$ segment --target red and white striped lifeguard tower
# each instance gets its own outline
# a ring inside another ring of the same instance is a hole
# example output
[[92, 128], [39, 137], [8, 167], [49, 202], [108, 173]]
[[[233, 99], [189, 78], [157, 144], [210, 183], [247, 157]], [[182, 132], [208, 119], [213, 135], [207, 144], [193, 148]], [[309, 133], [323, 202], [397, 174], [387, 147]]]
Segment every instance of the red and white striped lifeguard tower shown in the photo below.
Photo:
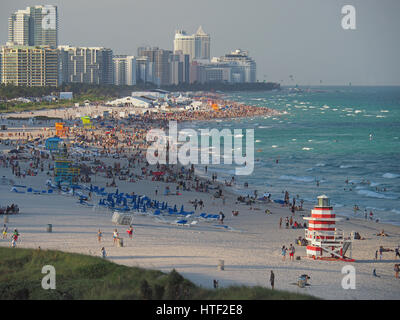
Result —
[[[343, 231], [336, 229], [335, 221], [341, 221], [341, 218], [337, 218], [333, 211], [329, 198], [326, 195], [318, 196], [318, 204], [311, 211], [311, 217], [304, 217], [304, 219], [308, 221], [309, 225], [308, 229], [306, 231], [305, 235], [308, 242], [307, 249], [307, 256], [316, 259], [331, 260], [354, 261], [351, 256], [352, 242], [351, 237], [345, 239]], [[350, 257], [345, 256], [346, 252], [350, 249]]]

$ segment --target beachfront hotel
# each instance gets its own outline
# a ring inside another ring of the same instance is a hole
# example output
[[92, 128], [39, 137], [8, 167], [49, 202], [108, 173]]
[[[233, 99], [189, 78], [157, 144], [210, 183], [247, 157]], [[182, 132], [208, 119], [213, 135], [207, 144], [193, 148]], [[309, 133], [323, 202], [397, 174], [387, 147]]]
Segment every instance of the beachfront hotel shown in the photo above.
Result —
[[231, 70], [231, 82], [236, 83], [251, 83], [256, 82], [256, 63], [249, 55], [248, 51], [237, 49], [226, 55], [219, 58], [214, 58], [212, 62], [217, 64], [228, 65]]
[[58, 46], [59, 54], [59, 79], [60, 83], [82, 83], [103, 85], [113, 84], [113, 53], [111, 49], [100, 47], [84, 47]]
[[34, 46], [44, 46], [57, 47], [58, 43], [58, 17], [57, 6], [51, 5], [38, 5], [29, 7], [24, 10], [19, 10], [11, 14], [9, 19], [8, 34], [8, 41], [11, 45]]
[[10, 84], [17, 86], [39, 87], [44, 86], [58, 86], [58, 54], [56, 49], [51, 47], [15, 46], [3, 46], [1, 49], [1, 74], [1, 83]]
[[174, 42], [174, 52], [180, 51], [184, 54], [190, 55], [189, 56], [190, 61], [197, 60], [210, 61], [210, 35], [204, 32], [201, 26], [200, 26], [196, 33], [197, 34], [189, 35], [183, 30], [178, 30], [175, 35]]

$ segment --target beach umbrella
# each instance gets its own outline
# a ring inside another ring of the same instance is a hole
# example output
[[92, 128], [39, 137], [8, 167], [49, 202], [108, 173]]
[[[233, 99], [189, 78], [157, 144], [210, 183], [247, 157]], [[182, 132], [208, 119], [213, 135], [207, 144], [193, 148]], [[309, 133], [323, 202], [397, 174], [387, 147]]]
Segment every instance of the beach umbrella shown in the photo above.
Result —
[[177, 212], [177, 207], [175, 203], [173, 211], [176, 212]]
[[182, 204], [180, 212], [183, 213], [184, 211], [184, 206]]

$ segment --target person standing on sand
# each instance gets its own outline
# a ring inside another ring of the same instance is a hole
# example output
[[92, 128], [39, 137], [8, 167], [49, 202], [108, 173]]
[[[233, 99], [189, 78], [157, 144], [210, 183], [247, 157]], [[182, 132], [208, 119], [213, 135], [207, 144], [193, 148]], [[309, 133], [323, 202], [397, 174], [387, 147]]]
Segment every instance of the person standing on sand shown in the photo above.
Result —
[[376, 250], [375, 255], [375, 260], [378, 260], [378, 250]]
[[221, 225], [222, 223], [223, 225], [225, 216], [222, 211], [219, 213], [219, 219]]
[[133, 229], [132, 225], [131, 224], [129, 228], [127, 231], [129, 237], [132, 241]]
[[279, 226], [280, 230], [282, 226], [282, 217], [280, 217]]
[[119, 237], [119, 235], [117, 229], [115, 229], [113, 235], [113, 240], [114, 246], [116, 242]]
[[380, 260], [382, 260], [383, 251], [383, 247], [381, 246], [380, 245], [379, 252], [380, 256]]
[[295, 249], [293, 245], [291, 243], [290, 245], [289, 252], [290, 260], [293, 261], [294, 261], [294, 257]]
[[399, 278], [400, 264], [395, 264], [394, 268], [395, 274], [395, 278], [397, 279]]
[[97, 236], [98, 237], [98, 241], [100, 244], [102, 237], [102, 233], [100, 229], [99, 228]]
[[270, 278], [270, 282], [272, 290], [274, 289], [275, 276], [272, 270], [271, 271]]
[[281, 250], [282, 260], [283, 261], [285, 261], [286, 253], [287, 249], [284, 245]]
[[102, 258], [106, 258], [106, 251], [104, 247], [102, 247], [101, 250], [101, 254]]
[[398, 256], [400, 259], [400, 256], [399, 247], [395, 249], [395, 258], [396, 260]]

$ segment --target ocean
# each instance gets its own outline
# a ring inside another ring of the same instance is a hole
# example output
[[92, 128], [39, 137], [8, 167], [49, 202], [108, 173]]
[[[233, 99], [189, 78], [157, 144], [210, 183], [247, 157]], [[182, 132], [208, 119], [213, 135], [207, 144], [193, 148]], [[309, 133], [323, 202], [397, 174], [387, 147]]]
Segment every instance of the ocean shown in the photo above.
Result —
[[[236, 184], [233, 190], [239, 194], [253, 194], [256, 189], [259, 195], [270, 192], [273, 199], [283, 200], [284, 196], [283, 191], [288, 191], [291, 199], [298, 196], [307, 203], [315, 203], [317, 196], [324, 194], [329, 196], [337, 214], [354, 217], [353, 205], [358, 205], [360, 209], [357, 216], [364, 218], [364, 208], [373, 212], [374, 218], [387, 223], [400, 225], [400, 87], [320, 87], [300, 88], [299, 92], [284, 87], [282, 91], [260, 92], [237, 92], [227, 94], [227, 99], [253, 105], [272, 108], [286, 113], [279, 116], [225, 121], [212, 123], [193, 123], [189, 126], [196, 128], [241, 129], [253, 128], [255, 132], [255, 167], [252, 176], [235, 176]], [[234, 172], [234, 165], [208, 165], [208, 174], [217, 173], [219, 181], [230, 180]], [[249, 184], [248, 188], [243, 187], [245, 182]]]

